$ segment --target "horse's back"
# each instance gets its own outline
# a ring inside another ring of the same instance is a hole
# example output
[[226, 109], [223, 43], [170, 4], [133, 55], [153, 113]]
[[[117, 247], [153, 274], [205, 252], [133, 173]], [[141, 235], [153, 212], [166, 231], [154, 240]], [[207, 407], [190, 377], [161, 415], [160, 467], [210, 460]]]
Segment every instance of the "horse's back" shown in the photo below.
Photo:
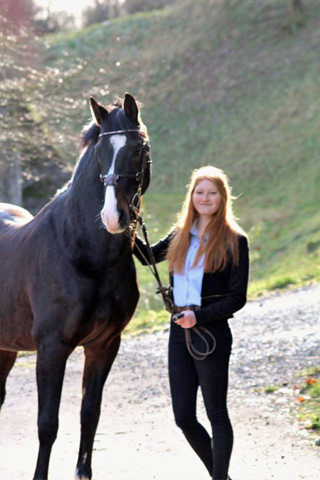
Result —
[[18, 206], [5, 203], [0, 203], [0, 231], [9, 227], [20, 226], [26, 224], [33, 219], [33, 215], [23, 208]]

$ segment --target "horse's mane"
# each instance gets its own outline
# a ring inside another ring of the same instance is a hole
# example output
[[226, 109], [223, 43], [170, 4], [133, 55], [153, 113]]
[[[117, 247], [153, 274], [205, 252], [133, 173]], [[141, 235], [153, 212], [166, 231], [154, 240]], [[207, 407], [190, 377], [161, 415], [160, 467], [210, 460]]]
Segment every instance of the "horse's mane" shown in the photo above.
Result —
[[88, 125], [83, 128], [81, 135], [81, 146], [84, 148], [92, 144], [97, 142], [99, 137], [100, 131], [100, 127], [96, 125], [95, 121], [91, 121]]

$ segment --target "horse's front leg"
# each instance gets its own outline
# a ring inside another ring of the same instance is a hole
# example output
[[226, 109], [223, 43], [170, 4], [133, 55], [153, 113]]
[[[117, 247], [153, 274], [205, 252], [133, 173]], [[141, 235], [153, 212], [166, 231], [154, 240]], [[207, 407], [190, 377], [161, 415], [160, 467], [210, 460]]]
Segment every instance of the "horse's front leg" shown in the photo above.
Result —
[[15, 362], [17, 356], [17, 352], [5, 351], [0, 350], [0, 410], [3, 403], [4, 403], [6, 392], [6, 381], [9, 374]]
[[67, 359], [71, 352], [71, 348], [62, 344], [55, 339], [41, 341], [38, 346], [37, 359], [37, 375], [38, 397], [38, 432], [40, 444], [36, 469], [34, 476], [34, 480], [43, 480], [47, 479], [48, 475], [49, 462], [52, 446], [56, 438], [58, 429], [58, 417], [61, 395], [64, 374]]
[[94, 438], [99, 420], [103, 387], [118, 351], [120, 343], [120, 335], [107, 345], [85, 348], [85, 361], [83, 381], [83, 397], [81, 411], [81, 437], [79, 455], [76, 470], [76, 480], [90, 480], [92, 477], [91, 463]]

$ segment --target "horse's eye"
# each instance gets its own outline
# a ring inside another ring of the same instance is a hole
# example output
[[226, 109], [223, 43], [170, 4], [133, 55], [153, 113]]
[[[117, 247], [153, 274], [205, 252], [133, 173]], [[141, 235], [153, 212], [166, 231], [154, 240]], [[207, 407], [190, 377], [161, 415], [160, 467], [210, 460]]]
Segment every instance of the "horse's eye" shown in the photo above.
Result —
[[140, 156], [141, 151], [139, 150], [135, 150], [133, 154], [133, 157], [137, 157]]

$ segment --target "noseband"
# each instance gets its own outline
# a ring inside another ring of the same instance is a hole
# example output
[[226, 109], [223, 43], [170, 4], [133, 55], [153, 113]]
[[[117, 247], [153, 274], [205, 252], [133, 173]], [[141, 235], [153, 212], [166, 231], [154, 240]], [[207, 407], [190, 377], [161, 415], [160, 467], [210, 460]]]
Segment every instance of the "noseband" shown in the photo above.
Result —
[[[119, 189], [125, 200], [128, 206], [130, 218], [130, 223], [129, 227], [130, 237], [133, 237], [136, 229], [140, 205], [140, 198], [144, 192], [143, 187], [145, 172], [146, 168], [152, 163], [151, 159], [146, 155], [149, 150], [149, 144], [146, 140], [143, 144], [140, 156], [141, 164], [142, 162], [141, 170], [135, 174], [125, 173], [121, 173], [105, 175], [100, 174], [100, 179], [105, 187], [113, 186]], [[135, 179], [138, 184], [137, 190], [132, 198], [131, 203], [129, 203], [125, 194], [119, 184], [120, 178], [130, 178]], [[141, 133], [145, 133], [138, 129], [128, 129], [126, 130], [119, 130], [101, 133], [99, 137], [112, 135], [131, 132]]]

